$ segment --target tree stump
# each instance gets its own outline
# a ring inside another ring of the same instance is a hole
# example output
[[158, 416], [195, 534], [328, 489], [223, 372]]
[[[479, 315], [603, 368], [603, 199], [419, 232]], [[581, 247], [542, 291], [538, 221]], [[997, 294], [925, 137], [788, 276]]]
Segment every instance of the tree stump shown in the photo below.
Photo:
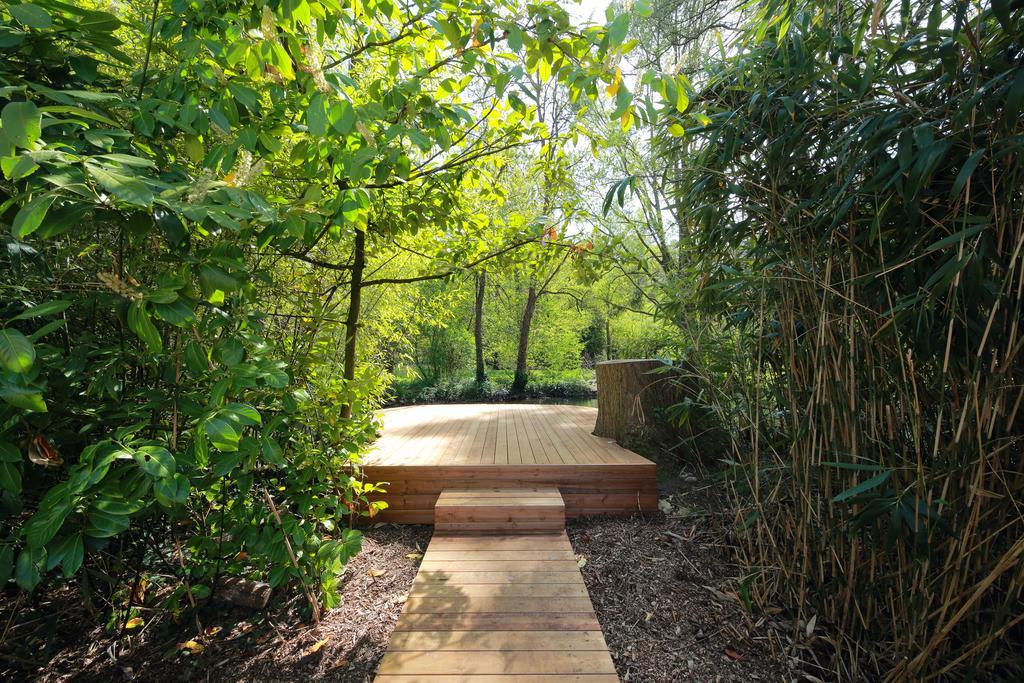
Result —
[[596, 364], [596, 375], [598, 394], [598, 414], [594, 434], [598, 436], [615, 439], [619, 443], [625, 443], [659, 426], [653, 422], [656, 413], [679, 401], [680, 392], [677, 384], [671, 381], [673, 375], [663, 371], [668, 366], [663, 361], [650, 359], [604, 361]]

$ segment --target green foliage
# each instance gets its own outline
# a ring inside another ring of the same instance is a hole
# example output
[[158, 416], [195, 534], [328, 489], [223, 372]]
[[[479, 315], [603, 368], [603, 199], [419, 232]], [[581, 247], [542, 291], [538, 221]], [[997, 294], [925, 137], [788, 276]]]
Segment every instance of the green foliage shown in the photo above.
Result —
[[746, 520], [741, 553], [757, 574], [746, 588], [755, 604], [779, 599], [874, 647], [867, 662], [849, 658], [840, 646], [835, 666], [868, 666], [867, 677], [922, 678], [996, 671], [1021, 642], [1012, 616], [1018, 603], [1021, 518], [1017, 507], [1022, 413], [998, 408], [1016, 401], [1022, 376], [1019, 334], [1021, 245], [1022, 130], [1024, 16], [1008, 4], [766, 2], [750, 4], [751, 20], [735, 45], [735, 56], [710, 63], [692, 109], [665, 122], [662, 152], [680, 161], [674, 200], [690, 210], [685, 222], [694, 261], [704, 272], [695, 286], [682, 277], [667, 281], [662, 294], [666, 318], [687, 322], [712, 401], [736, 433], [733, 480]]
[[[355, 518], [374, 515], [384, 504], [368, 502], [377, 488], [359, 477], [359, 454], [374, 432], [371, 416], [387, 376], [368, 363], [346, 379], [339, 371], [337, 352], [346, 335], [334, 314], [345, 289], [351, 235], [366, 231], [371, 249], [400, 249], [424, 227], [436, 225], [432, 265], [474, 263], [505, 243], [504, 223], [495, 228], [492, 244], [478, 237], [492, 223], [464, 199], [493, 197], [491, 170], [478, 160], [532, 142], [547, 132], [516, 86], [526, 75], [559, 83], [580, 106], [612, 79], [605, 64], [620, 55], [622, 21], [575, 31], [557, 3], [424, 2], [409, 10], [390, 2], [160, 3], [152, 20], [127, 4], [109, 12], [53, 0], [0, 5], [0, 222], [4, 228], [0, 315], [0, 519], [0, 577], [30, 591], [99, 563], [110, 588], [165, 557], [179, 558], [170, 608], [210, 595], [224, 573], [319, 586], [318, 597], [327, 606], [337, 604], [336, 579], [360, 544]], [[512, 231], [537, 238], [546, 226], [523, 220]], [[368, 281], [365, 286], [401, 285], [407, 275]], [[354, 407], [352, 420], [339, 417], [341, 405]]]
[[[393, 406], [426, 403], [498, 402], [511, 400], [510, 388], [513, 380], [512, 371], [489, 371], [488, 381], [481, 383], [476, 382], [474, 377], [468, 375], [440, 381], [430, 381], [420, 377], [397, 378], [390, 389], [386, 404]], [[515, 400], [543, 400], [590, 401], [597, 395], [593, 371], [579, 369], [566, 371], [534, 371], [525, 393]]]

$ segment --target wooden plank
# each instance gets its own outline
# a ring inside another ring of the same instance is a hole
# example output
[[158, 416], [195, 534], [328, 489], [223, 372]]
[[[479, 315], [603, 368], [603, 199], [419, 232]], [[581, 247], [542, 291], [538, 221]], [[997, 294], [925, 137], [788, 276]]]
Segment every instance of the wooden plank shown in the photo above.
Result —
[[550, 507], [563, 508], [563, 503], [561, 496], [556, 493], [557, 498], [534, 496], [518, 496], [514, 495], [471, 497], [447, 497], [442, 494], [435, 504], [435, 508], [440, 507], [519, 507], [523, 506], [538, 507]]
[[542, 581], [549, 584], [556, 583], [577, 583], [580, 579], [578, 570], [574, 567], [572, 571], [466, 571], [457, 573], [442, 571], [421, 569], [416, 581], [418, 582], [422, 579], [424, 583], [456, 583], [460, 585], [475, 584], [532, 584]]
[[555, 497], [559, 495], [558, 490], [552, 487], [545, 487], [501, 488], [497, 487], [491, 488], [464, 488], [448, 487], [444, 490], [445, 499], [459, 497], [470, 497], [474, 498], [485, 497], [505, 497], [513, 493], [518, 496], [525, 497]]
[[561, 560], [530, 560], [512, 561], [502, 560], [498, 561], [478, 560], [430, 560], [424, 559], [420, 566], [422, 570], [439, 571], [454, 573], [480, 571], [560, 571], [565, 572], [577, 569], [575, 562]]
[[585, 613], [530, 613], [508, 614], [483, 613], [459, 614], [401, 614], [395, 628], [395, 632], [430, 630], [471, 631], [493, 631], [500, 630], [509, 631], [528, 630], [593, 631], [601, 628], [593, 611]]
[[470, 536], [450, 535], [435, 533], [430, 542], [430, 550], [445, 550], [454, 548], [479, 550], [502, 549], [547, 549], [551, 547], [571, 549], [571, 545], [563, 533], [518, 535], [508, 534], [494, 538], [479, 538]]
[[600, 631], [557, 631], [409, 631], [395, 634], [389, 642], [388, 651], [560, 651], [608, 651], [603, 635]]
[[447, 598], [472, 597], [543, 597], [552, 598], [559, 597], [584, 598], [588, 596], [585, 585], [579, 582], [563, 583], [551, 583], [544, 581], [509, 583], [464, 583], [455, 576], [454, 580], [443, 582], [434, 582], [424, 581], [415, 583], [410, 590], [408, 598], [425, 597]]
[[435, 520], [435, 526], [442, 530], [449, 532], [470, 532], [502, 534], [507, 531], [520, 532], [549, 532], [564, 528], [564, 521], [548, 520], [517, 520], [501, 522], [500, 527], [496, 525], [494, 520], [486, 521], [464, 522], [441, 521]]
[[497, 550], [493, 549], [483, 550], [479, 549], [445, 550], [439, 550], [429, 547], [423, 559], [436, 560], [562, 560], [574, 561], [575, 557], [572, 550]]
[[460, 596], [454, 597], [411, 597], [407, 599], [403, 611], [409, 614], [439, 614], [456, 613], [460, 614], [483, 613], [542, 613], [547, 612], [560, 613], [593, 611], [589, 597], [542, 597], [534, 598], [518, 596]]
[[532, 674], [614, 674], [615, 670], [609, 653], [588, 651], [576, 652], [475, 652], [470, 658], [459, 652], [386, 652], [377, 671], [381, 674], [428, 674], [433, 675]]
[[446, 675], [442, 677], [427, 675], [384, 675], [375, 677], [375, 683], [619, 683], [618, 675], [606, 674], [553, 675], [530, 675], [528, 679], [521, 675], [511, 675], [495, 674], [493, 675]]

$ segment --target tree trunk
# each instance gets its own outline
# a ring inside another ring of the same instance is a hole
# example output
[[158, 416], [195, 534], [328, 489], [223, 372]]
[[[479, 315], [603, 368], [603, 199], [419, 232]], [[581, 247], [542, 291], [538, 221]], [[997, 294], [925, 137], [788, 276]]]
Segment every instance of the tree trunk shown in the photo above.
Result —
[[605, 331], [606, 337], [605, 350], [606, 360], [611, 360], [612, 356], [612, 346], [610, 326], [610, 318], [606, 316], [605, 321]]
[[594, 435], [616, 439], [620, 444], [660, 426], [654, 421], [658, 412], [678, 402], [680, 398], [680, 387], [670, 380], [674, 375], [659, 371], [667, 366], [660, 360], [617, 360], [601, 362], [596, 365], [596, 375], [598, 390], [598, 414]]
[[485, 382], [487, 378], [484, 364], [483, 343], [483, 310], [486, 280], [486, 271], [481, 271], [476, 278], [476, 292], [474, 314], [474, 335], [476, 370], [476, 382], [481, 383]]
[[511, 395], [520, 395], [524, 393], [528, 380], [528, 354], [529, 336], [538, 296], [537, 290], [532, 284], [529, 288], [520, 328], [516, 368], [513, 382], [510, 391]]
[[[357, 336], [361, 303], [361, 294], [364, 268], [366, 259], [365, 246], [366, 235], [364, 230], [356, 228], [355, 234], [349, 308], [345, 322], [346, 336], [344, 353], [343, 376], [347, 383], [352, 383], [355, 378]], [[343, 404], [341, 410], [341, 417], [346, 419], [352, 417], [352, 405], [350, 401]]]

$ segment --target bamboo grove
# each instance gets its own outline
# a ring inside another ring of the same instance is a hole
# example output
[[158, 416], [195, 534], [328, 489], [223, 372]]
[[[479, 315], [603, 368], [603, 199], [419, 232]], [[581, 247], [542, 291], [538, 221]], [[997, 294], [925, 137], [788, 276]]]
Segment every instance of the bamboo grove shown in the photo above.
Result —
[[[1020, 323], [1024, 302], [1024, 117], [1024, 21], [1019, 3], [879, 2], [771, 2], [753, 5], [734, 53], [708, 67], [684, 136], [663, 139], [663, 154], [681, 161], [674, 196], [685, 212], [701, 277], [686, 304], [668, 308], [691, 325], [703, 362], [700, 378], [720, 387], [715, 404], [738, 438], [731, 456], [742, 556], [750, 571], [741, 588], [753, 603], [783, 599], [808, 620], [826, 620], [838, 667], [853, 676], [922, 680], [992, 675], [1001, 663], [1020, 665], [1024, 522], [1021, 512], [1024, 361]], [[716, 334], [732, 341], [709, 347]]]

